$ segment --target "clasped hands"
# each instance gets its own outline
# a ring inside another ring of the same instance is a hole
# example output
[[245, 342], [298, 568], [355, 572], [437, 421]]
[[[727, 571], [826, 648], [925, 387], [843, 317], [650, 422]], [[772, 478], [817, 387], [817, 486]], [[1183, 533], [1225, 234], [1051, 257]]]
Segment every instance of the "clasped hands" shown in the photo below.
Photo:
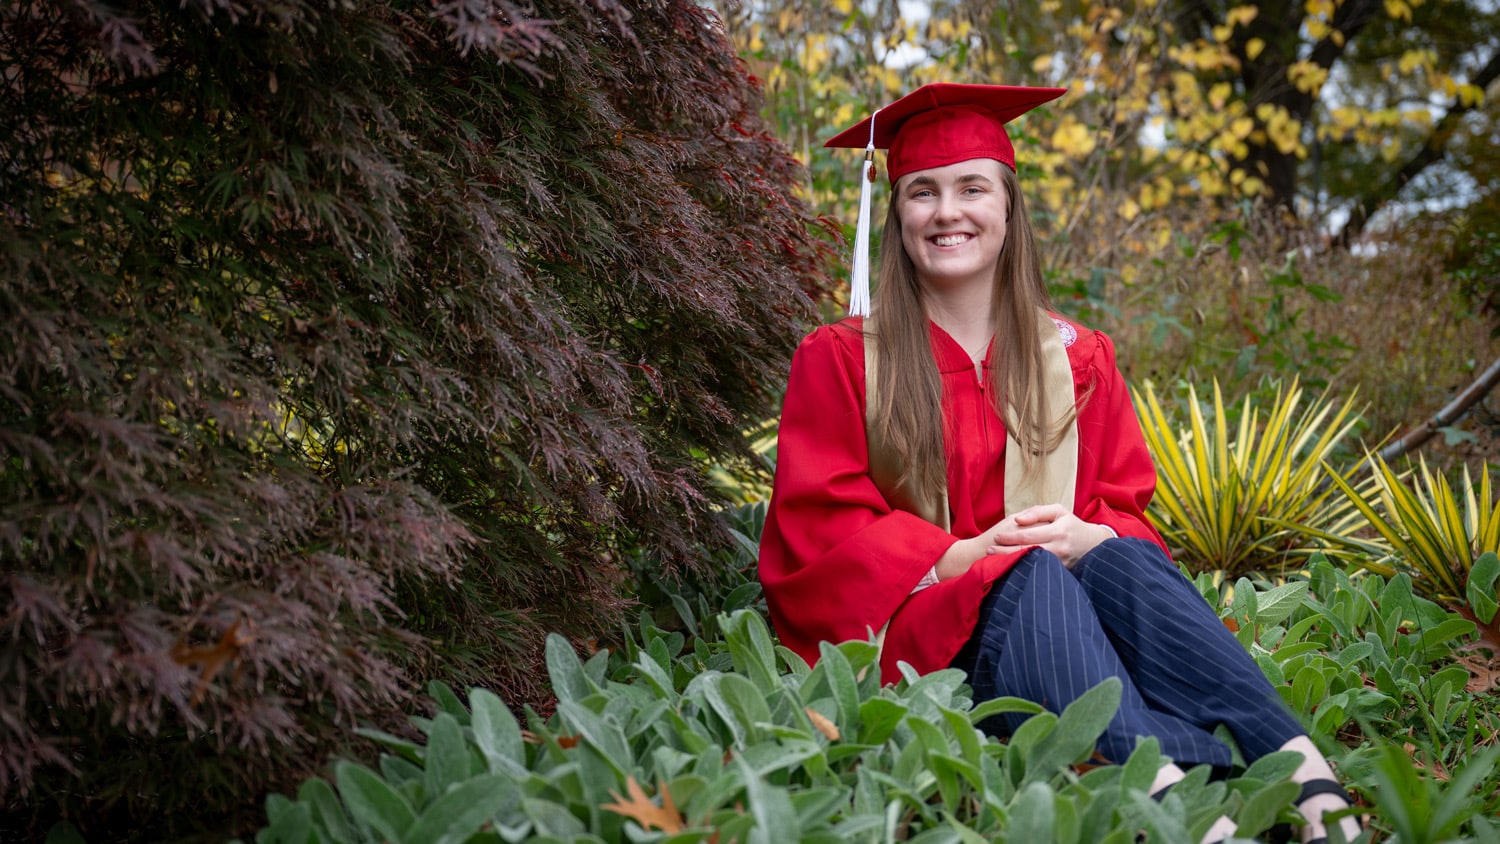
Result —
[[1008, 516], [991, 528], [971, 538], [955, 542], [934, 566], [940, 581], [961, 575], [987, 555], [1011, 553], [1030, 547], [1040, 547], [1053, 553], [1068, 567], [1114, 533], [1104, 526], [1083, 521], [1069, 510], [1056, 503], [1030, 507]]

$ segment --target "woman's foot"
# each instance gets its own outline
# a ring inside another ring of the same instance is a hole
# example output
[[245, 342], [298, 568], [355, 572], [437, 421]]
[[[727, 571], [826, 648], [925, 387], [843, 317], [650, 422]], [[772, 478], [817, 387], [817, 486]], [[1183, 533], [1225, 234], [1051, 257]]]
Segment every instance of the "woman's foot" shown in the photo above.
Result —
[[[1159, 802], [1164, 800], [1171, 787], [1185, 778], [1185, 772], [1176, 764], [1168, 763], [1159, 770], [1151, 788], [1151, 797]], [[1227, 816], [1221, 816], [1205, 833], [1199, 844], [1216, 844], [1225, 840], [1234, 834], [1237, 829], [1237, 824]]]
[[[1350, 808], [1353, 804], [1347, 792], [1333, 779], [1314, 779], [1303, 782], [1297, 805], [1298, 812], [1308, 821], [1301, 829], [1301, 841], [1305, 844], [1322, 844], [1330, 841], [1330, 825], [1323, 820], [1326, 815], [1341, 812]], [[1363, 831], [1363, 824], [1357, 815], [1338, 818], [1337, 823], [1345, 842], [1353, 842]]]
[[[1300, 829], [1300, 840], [1305, 844], [1319, 844], [1330, 841], [1329, 825], [1323, 821], [1325, 815], [1346, 810], [1353, 805], [1347, 793], [1338, 783], [1328, 762], [1309, 737], [1302, 735], [1287, 741], [1278, 750], [1299, 752], [1303, 757], [1303, 762], [1292, 775], [1292, 780], [1302, 786], [1303, 790], [1297, 801], [1297, 809], [1308, 822]], [[1338, 819], [1337, 824], [1346, 842], [1353, 842], [1363, 831], [1362, 821], [1355, 815]]]

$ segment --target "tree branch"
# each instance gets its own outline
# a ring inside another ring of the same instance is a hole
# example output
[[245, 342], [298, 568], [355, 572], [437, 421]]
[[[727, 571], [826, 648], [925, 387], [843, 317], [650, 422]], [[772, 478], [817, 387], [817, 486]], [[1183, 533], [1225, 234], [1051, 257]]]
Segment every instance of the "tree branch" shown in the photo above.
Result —
[[1330, 25], [1342, 37], [1336, 38], [1331, 34], [1323, 38], [1314, 47], [1309, 56], [1310, 61], [1327, 70], [1346, 52], [1347, 46], [1374, 17], [1376, 12], [1382, 5], [1381, 0], [1358, 0], [1354, 2], [1346, 2], [1339, 6]]
[[[1444, 157], [1448, 144], [1465, 114], [1475, 108], [1475, 104], [1465, 104], [1461, 98], [1455, 98], [1454, 102], [1428, 135], [1423, 145], [1402, 167], [1392, 179], [1376, 185], [1357, 200], [1349, 219], [1334, 239], [1335, 244], [1346, 248], [1361, 235], [1373, 214], [1386, 204], [1395, 199], [1406, 185], [1426, 168]], [[1484, 90], [1500, 76], [1500, 51], [1497, 51], [1469, 82]]]
[[1413, 429], [1400, 438], [1381, 449], [1378, 456], [1387, 463], [1414, 451], [1431, 439], [1443, 428], [1450, 426], [1460, 419], [1469, 409], [1491, 391], [1500, 381], [1500, 359], [1497, 359], [1472, 383], [1451, 402], [1423, 424]]

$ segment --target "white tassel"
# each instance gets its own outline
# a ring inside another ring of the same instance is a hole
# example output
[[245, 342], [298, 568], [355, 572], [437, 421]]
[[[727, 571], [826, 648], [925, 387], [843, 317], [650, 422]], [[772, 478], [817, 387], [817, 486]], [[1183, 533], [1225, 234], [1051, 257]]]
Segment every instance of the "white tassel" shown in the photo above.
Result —
[[861, 166], [861, 188], [859, 209], [851, 268], [851, 289], [849, 303], [849, 315], [865, 317], [869, 316], [871, 303], [869, 249], [872, 188], [875, 177], [874, 159], [875, 155], [874, 139], [877, 110], [871, 117], [870, 137]]

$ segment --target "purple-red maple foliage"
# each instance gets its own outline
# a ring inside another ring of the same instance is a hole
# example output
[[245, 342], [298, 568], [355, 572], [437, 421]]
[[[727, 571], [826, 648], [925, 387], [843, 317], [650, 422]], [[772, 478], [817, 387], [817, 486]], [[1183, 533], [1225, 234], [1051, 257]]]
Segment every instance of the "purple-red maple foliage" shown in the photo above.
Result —
[[157, 838], [246, 828], [233, 812], [318, 766], [357, 722], [389, 723], [429, 677], [491, 686], [515, 703], [542, 697], [537, 659], [545, 630], [608, 637], [627, 606], [620, 550], [639, 546], [687, 565], [719, 535], [703, 461], [739, 451], [743, 424], [769, 413], [827, 259], [794, 192], [801, 169], [760, 123], [758, 88], [726, 44], [713, 15], [685, 0], [346, 0], [6, 0], [0, 7], [0, 353], [0, 825], [37, 833], [64, 817], [92, 837]]

